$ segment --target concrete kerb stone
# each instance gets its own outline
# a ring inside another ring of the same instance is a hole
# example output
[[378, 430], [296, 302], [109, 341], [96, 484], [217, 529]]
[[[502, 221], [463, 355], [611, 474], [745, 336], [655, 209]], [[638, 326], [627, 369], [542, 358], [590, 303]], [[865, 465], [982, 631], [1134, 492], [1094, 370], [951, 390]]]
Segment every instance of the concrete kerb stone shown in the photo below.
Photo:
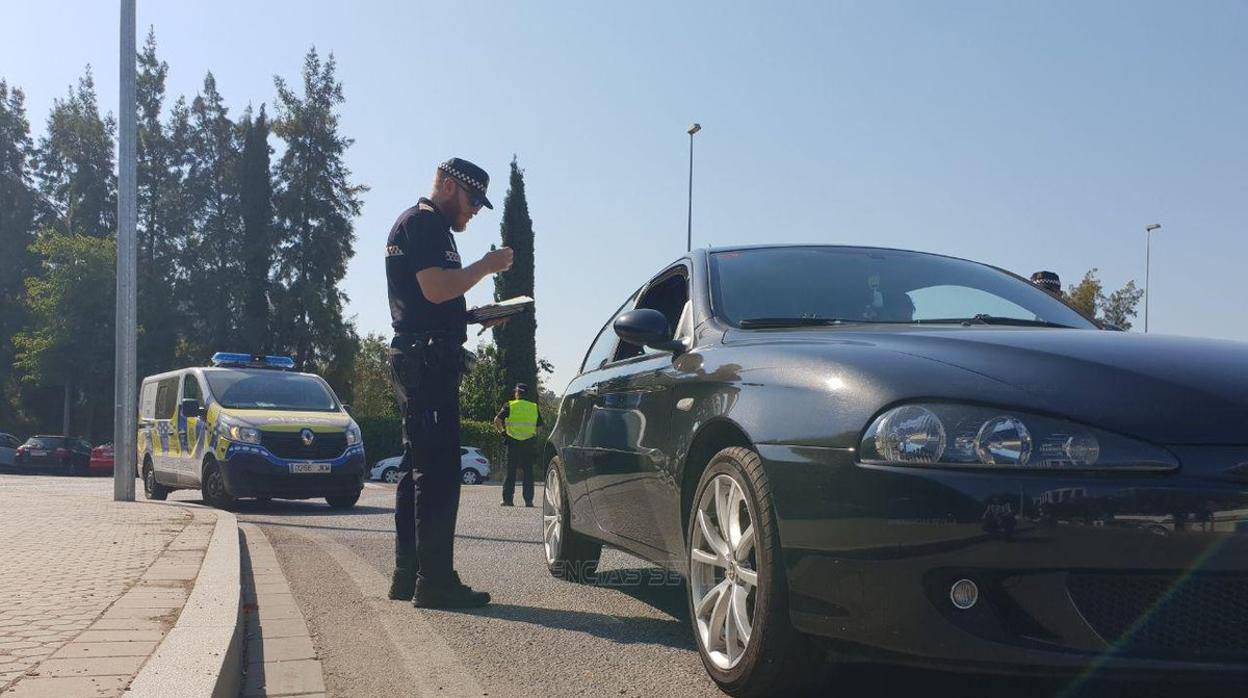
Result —
[[140, 698], [176, 695], [188, 698], [233, 697], [239, 694], [243, 663], [242, 642], [243, 634], [241, 592], [239, 531], [236, 517], [228, 512], [218, 511], [215, 526], [194, 585], [177, 621], [131, 684], [126, 696]]

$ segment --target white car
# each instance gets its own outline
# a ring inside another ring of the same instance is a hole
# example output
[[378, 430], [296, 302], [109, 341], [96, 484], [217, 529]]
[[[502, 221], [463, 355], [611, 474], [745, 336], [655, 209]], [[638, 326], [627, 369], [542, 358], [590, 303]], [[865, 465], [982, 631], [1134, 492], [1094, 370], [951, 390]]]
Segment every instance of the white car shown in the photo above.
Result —
[[[491, 466], [484, 453], [477, 447], [461, 447], [461, 475], [463, 484], [478, 484], [484, 482], [488, 479]], [[377, 462], [372, 468], [370, 474], [371, 479], [393, 483], [397, 482], [400, 476], [399, 467], [402, 456], [394, 456]]]
[[6, 466], [11, 467], [15, 465], [15, 456], [17, 447], [23, 443], [13, 435], [6, 433], [0, 433], [0, 466]]

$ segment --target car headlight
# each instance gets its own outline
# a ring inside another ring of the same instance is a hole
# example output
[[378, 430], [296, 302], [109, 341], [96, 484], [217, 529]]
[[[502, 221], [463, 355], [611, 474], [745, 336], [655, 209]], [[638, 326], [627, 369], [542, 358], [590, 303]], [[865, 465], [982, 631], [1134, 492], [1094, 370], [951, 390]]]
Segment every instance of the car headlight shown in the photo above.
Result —
[[226, 434], [229, 439], [236, 442], [255, 444], [261, 444], [260, 430], [254, 428], [237, 425], [228, 425], [226, 429]]
[[362, 435], [358, 425], [353, 423], [349, 425], [346, 431], [346, 442], [348, 446], [356, 445], [362, 443]]
[[1178, 468], [1178, 462], [1171, 454], [1155, 446], [1066, 420], [986, 407], [945, 403], [904, 404], [888, 410], [878, 416], [867, 429], [860, 445], [860, 460], [865, 463], [921, 466], [1050, 470], [1163, 471]]

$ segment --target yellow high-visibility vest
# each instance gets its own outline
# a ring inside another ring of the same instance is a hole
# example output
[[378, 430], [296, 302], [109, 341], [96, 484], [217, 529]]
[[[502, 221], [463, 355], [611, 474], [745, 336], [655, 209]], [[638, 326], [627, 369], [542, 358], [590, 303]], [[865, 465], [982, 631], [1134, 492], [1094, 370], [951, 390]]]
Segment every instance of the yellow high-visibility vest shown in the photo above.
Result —
[[536, 435], [537, 429], [538, 407], [536, 403], [522, 399], [510, 401], [508, 415], [505, 421], [506, 434], [516, 440], [521, 441], [531, 439]]

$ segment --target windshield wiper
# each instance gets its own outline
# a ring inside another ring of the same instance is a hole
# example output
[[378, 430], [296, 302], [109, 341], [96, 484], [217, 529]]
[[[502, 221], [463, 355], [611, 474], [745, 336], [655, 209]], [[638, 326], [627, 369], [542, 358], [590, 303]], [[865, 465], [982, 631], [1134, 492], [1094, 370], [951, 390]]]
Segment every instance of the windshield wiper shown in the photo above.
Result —
[[739, 323], [741, 328], [772, 328], [802, 326], [828, 326], [842, 324], [849, 321], [837, 318], [811, 317], [760, 317], [743, 319]]
[[1072, 326], [1049, 321], [996, 316], [981, 313], [969, 318], [944, 318], [915, 320], [913, 324], [962, 324], [966, 325], [975, 324], [1013, 326], [1075, 329]]

